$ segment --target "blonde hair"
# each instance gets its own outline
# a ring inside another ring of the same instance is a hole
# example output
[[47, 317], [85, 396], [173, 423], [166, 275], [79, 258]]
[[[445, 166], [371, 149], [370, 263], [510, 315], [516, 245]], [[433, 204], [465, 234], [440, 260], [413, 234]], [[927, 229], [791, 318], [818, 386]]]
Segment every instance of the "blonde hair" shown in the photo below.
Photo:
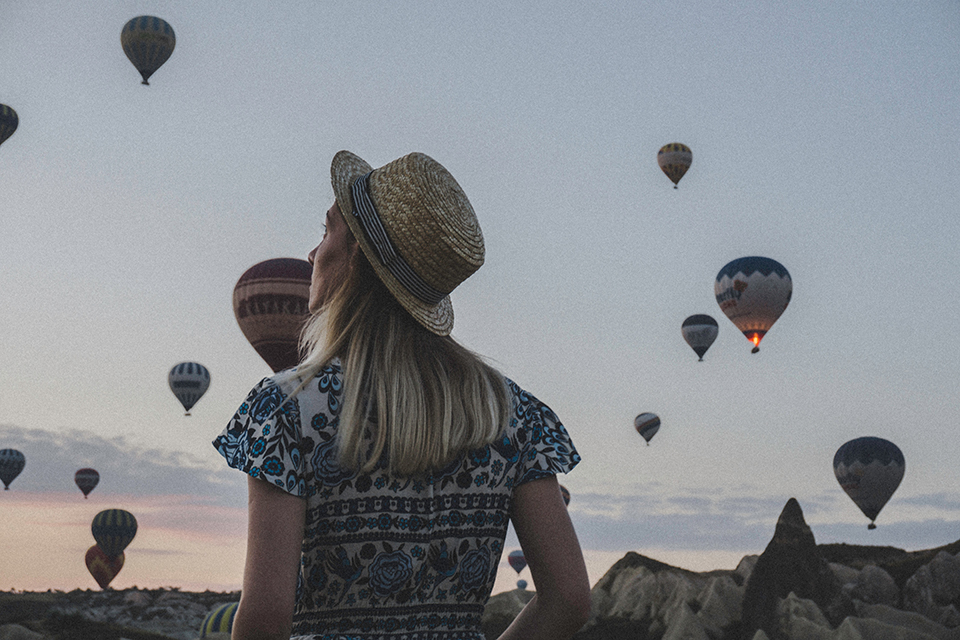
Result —
[[416, 476], [443, 467], [465, 452], [492, 443], [502, 432], [508, 419], [510, 405], [504, 376], [449, 336], [439, 336], [425, 329], [403, 308], [383, 285], [362, 253], [357, 250], [344, 281], [306, 325], [300, 342], [307, 353], [296, 372], [301, 381], [294, 394], [335, 358], [340, 358], [343, 371], [343, 404], [337, 434], [341, 466], [366, 473], [374, 469], [385, 453], [389, 473], [402, 477]]

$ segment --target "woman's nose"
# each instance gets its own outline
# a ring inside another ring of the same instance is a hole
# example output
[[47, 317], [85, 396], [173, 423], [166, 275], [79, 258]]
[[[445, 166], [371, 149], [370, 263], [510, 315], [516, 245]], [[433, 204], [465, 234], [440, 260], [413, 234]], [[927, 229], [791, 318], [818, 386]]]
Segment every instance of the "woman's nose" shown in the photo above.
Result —
[[314, 257], [319, 245], [313, 249], [308, 253], [307, 260], [311, 265], [314, 263]]

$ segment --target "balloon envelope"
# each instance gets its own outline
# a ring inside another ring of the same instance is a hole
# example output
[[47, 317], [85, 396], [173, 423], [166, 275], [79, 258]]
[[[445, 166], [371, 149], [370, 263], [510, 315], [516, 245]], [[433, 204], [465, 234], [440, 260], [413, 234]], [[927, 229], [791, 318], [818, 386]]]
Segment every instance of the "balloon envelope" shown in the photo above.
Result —
[[200, 639], [211, 638], [216, 634], [223, 634], [223, 637], [228, 638], [232, 630], [232, 626], [239, 602], [235, 602], [217, 606], [205, 617], [200, 630]]
[[139, 16], [127, 21], [121, 32], [121, 44], [125, 54], [142, 76], [142, 84], [148, 85], [148, 78], [168, 60], [175, 47], [175, 35], [171, 26], [165, 21], [157, 17], [149, 16]]
[[527, 588], [528, 584], [526, 580], [521, 579], [517, 581], [517, 588], [523, 590]]
[[562, 497], [564, 504], [568, 506], [570, 502], [571, 496], [569, 490], [561, 484], [560, 489]]
[[649, 442], [658, 431], [660, 427], [660, 419], [656, 414], [647, 412], [638, 415], [634, 421], [634, 426], [637, 432], [642, 436], [649, 446]]
[[843, 489], [871, 522], [868, 528], [873, 529], [876, 525], [872, 523], [898, 487], [903, 477], [905, 469], [905, 460], [899, 448], [891, 442], [877, 437], [862, 437], [847, 442], [838, 449], [834, 457], [833, 464], [835, 476]]
[[730, 262], [721, 269], [715, 280], [715, 294], [717, 302], [725, 314], [754, 345], [753, 353], [759, 351], [759, 343], [789, 304], [792, 294], [792, 280], [785, 267], [777, 261], [763, 257], [752, 256], [740, 258]]
[[522, 550], [513, 550], [508, 555], [508, 562], [513, 569], [519, 574], [526, 566], [526, 561]]
[[2, 449], [0, 452], [0, 480], [4, 485], [4, 489], [8, 490], [11, 483], [21, 472], [25, 465], [25, 457], [23, 453], [15, 449]]
[[114, 558], [121, 554], [134, 538], [137, 531], [137, 521], [131, 513], [121, 509], [108, 509], [97, 514], [92, 521], [91, 529], [97, 544], [109, 558]]
[[86, 498], [91, 491], [96, 487], [99, 481], [99, 473], [95, 470], [91, 468], [81, 468], [75, 474], [75, 482]]
[[14, 109], [4, 104], [0, 104], [0, 144], [7, 140], [17, 130], [19, 121], [17, 113]]
[[233, 309], [241, 331], [257, 352], [275, 372], [296, 366], [299, 362], [298, 344], [301, 330], [309, 314], [308, 306], [312, 267], [308, 261], [291, 258], [278, 258], [261, 262], [251, 267], [240, 277], [233, 290]]
[[715, 340], [718, 334], [718, 325], [715, 319], [708, 315], [702, 314], [688, 316], [683, 322], [681, 327], [683, 338], [699, 357], [699, 361], [703, 361], [703, 356]]
[[188, 416], [190, 410], [203, 395], [209, 387], [210, 379], [209, 371], [202, 365], [192, 362], [183, 362], [174, 366], [169, 373], [168, 378], [169, 385], [174, 394], [183, 406]]
[[106, 589], [111, 581], [119, 572], [124, 564], [125, 556], [122, 552], [118, 555], [112, 558], [107, 556], [99, 546], [95, 544], [87, 550], [85, 557], [86, 567], [102, 589]]
[[692, 150], [684, 144], [675, 142], [667, 144], [660, 148], [657, 158], [658, 164], [661, 169], [674, 184], [676, 189], [678, 183], [692, 164]]

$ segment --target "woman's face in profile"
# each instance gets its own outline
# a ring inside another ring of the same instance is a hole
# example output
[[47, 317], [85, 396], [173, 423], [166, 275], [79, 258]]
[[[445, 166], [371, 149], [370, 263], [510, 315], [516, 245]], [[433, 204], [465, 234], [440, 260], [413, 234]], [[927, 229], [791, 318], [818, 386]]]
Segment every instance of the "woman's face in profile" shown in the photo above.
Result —
[[315, 313], [326, 303], [330, 296], [344, 280], [350, 267], [351, 261], [358, 248], [358, 244], [347, 226], [337, 203], [335, 201], [326, 214], [323, 239], [308, 255], [308, 260], [313, 266], [308, 306], [311, 313]]

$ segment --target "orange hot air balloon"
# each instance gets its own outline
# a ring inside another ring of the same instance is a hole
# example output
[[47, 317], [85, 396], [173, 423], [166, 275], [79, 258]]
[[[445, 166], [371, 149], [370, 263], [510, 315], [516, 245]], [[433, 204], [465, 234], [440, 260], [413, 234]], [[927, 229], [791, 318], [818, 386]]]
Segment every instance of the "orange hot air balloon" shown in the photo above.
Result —
[[111, 581], [120, 571], [123, 566], [125, 558], [125, 554], [121, 552], [119, 555], [111, 558], [101, 549], [99, 545], [95, 544], [87, 550], [85, 557], [86, 567], [102, 589], [107, 589]]
[[242, 333], [275, 373], [296, 366], [299, 362], [298, 344], [301, 330], [309, 314], [308, 306], [312, 267], [307, 261], [293, 258], [276, 258], [259, 263], [249, 268], [236, 283], [233, 295], [233, 305], [236, 318]]

